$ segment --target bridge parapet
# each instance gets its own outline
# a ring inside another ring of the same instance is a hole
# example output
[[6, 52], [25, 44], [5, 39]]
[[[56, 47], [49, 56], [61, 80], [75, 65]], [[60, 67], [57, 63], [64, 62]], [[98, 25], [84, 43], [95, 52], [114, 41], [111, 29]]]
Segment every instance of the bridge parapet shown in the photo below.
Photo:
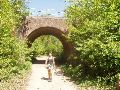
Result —
[[23, 31], [25, 32], [25, 36], [27, 36], [33, 31], [40, 28], [41, 27], [51, 27], [56, 28], [60, 30], [64, 33], [65, 33], [69, 32], [67, 30], [67, 26], [65, 22], [65, 18], [61, 18], [47, 17], [40, 17], [38, 16], [30, 17], [31, 16], [27, 17], [26, 18], [24, 25], [24, 30]]

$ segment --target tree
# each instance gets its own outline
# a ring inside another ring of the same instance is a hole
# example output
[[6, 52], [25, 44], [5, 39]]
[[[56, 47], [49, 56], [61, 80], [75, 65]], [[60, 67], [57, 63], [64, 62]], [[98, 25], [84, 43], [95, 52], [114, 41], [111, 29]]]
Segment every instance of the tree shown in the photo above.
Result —
[[22, 70], [29, 68], [27, 66], [29, 65], [26, 65], [26, 61], [30, 60], [29, 59], [27, 46], [26, 47], [25, 41], [22, 41], [17, 38], [16, 35], [13, 35], [13, 32], [17, 32], [17, 30], [16, 30], [19, 26], [22, 21], [24, 15], [25, 17], [28, 14], [25, 3], [23, 0], [1, 0], [0, 3], [0, 34], [1, 38], [0, 36], [0, 81], [3, 81], [8, 79], [12, 76], [18, 74], [20, 74]]
[[[79, 68], [83, 71], [82, 74], [86, 77], [92, 77], [97, 78], [98, 76], [100, 77], [107, 78], [105, 79], [107, 83], [111, 81], [116, 74], [120, 73], [120, 69], [119, 71], [120, 65], [120, 8], [120, 1], [118, 0], [73, 0], [68, 0], [70, 1], [70, 5], [67, 9], [66, 12], [66, 16], [68, 19], [68, 23], [70, 31], [69, 37], [71, 40], [75, 45], [76, 52], [74, 53], [74, 57], [73, 57], [78, 63], [76, 64], [82, 66]], [[80, 72], [80, 71], [81, 70], [77, 71]]]
[[32, 45], [32, 49], [31, 47], [32, 51], [33, 52], [37, 55], [42, 55], [49, 54], [50, 52], [54, 53], [52, 54], [56, 56], [56, 57], [61, 55], [62, 51], [63, 53], [63, 48], [62, 44], [59, 40], [59, 39], [56, 38], [56, 37], [48, 35], [45, 35], [41, 36], [35, 40], [35, 41]]

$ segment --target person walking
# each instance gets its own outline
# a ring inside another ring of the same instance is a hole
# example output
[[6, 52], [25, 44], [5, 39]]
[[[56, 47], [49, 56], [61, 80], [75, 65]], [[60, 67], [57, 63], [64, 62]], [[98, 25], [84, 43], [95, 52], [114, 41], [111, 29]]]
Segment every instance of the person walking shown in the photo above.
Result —
[[52, 76], [53, 68], [55, 67], [55, 63], [54, 58], [52, 55], [52, 53], [49, 53], [48, 58], [46, 61], [46, 63], [48, 71], [48, 81], [52, 81]]

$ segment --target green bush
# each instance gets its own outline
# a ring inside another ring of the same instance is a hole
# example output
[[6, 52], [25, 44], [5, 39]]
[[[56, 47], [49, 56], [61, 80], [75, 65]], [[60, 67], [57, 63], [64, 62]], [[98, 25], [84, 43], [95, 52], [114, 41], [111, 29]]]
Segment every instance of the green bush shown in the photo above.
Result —
[[25, 3], [23, 0], [4, 0], [0, 1], [0, 21], [1, 19], [0, 28], [0, 83], [4, 81], [9, 80], [13, 77], [20, 74], [21, 75], [23, 71], [31, 69], [30, 68], [31, 64], [30, 65], [29, 49], [27, 47], [26, 42], [18, 39], [16, 35], [17, 31], [17, 29], [20, 25], [22, 21], [24, 15], [25, 16], [26, 16], [28, 12], [27, 11]]
[[[119, 10], [120, 5], [120, 1], [118, 0], [91, 0], [93, 1], [87, 0], [69, 0], [70, 2], [70, 4], [66, 10], [66, 15], [70, 32], [69, 36], [70, 40], [74, 43], [75, 46], [73, 47], [76, 49], [75, 53], [71, 56], [69, 61], [68, 61], [74, 68], [71, 70], [68, 69], [68, 72], [75, 78], [83, 76], [87, 79], [94, 78], [95, 80], [99, 77], [103, 79], [100, 81], [103, 81], [107, 85], [115, 83], [116, 78], [116, 74], [120, 73], [120, 27], [120, 22], [119, 24], [120, 18], [120, 8]], [[76, 68], [78, 68], [78, 66], [82, 66], [77, 70], [76, 72]], [[80, 73], [81, 74], [77, 76], [78, 73]]]
[[31, 49], [31, 54], [33, 54], [33, 56], [48, 55], [51, 51], [53, 55], [57, 57], [61, 57], [59, 56], [61, 55], [63, 51], [63, 47], [61, 43], [56, 37], [48, 35], [45, 35], [41, 36], [33, 42]]

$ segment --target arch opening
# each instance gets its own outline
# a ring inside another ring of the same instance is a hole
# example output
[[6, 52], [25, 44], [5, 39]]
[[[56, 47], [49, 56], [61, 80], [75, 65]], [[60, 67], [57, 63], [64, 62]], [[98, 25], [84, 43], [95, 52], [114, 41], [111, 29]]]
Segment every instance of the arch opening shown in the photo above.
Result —
[[32, 44], [31, 51], [33, 52], [33, 56], [36, 57], [40, 58], [38, 57], [43, 57], [46, 56], [44, 57], [48, 56], [49, 53], [53, 53], [52, 54], [55, 58], [56, 64], [58, 65], [62, 63], [63, 56], [64, 52], [63, 50], [63, 46], [60, 40], [53, 36], [49, 35], [43, 35], [41, 36], [36, 39], [35, 40]]
[[64, 33], [60, 30], [56, 28], [52, 27], [41, 27], [37, 29], [32, 31], [33, 32], [29, 32], [31, 33], [27, 36], [28, 42], [28, 46], [31, 47], [33, 42], [39, 37], [45, 35], [50, 35], [56, 37], [58, 39], [59, 39], [63, 46], [63, 48], [64, 56], [63, 54], [65, 61], [71, 52], [71, 48], [70, 44], [67, 40], [65, 36], [65, 33]]

